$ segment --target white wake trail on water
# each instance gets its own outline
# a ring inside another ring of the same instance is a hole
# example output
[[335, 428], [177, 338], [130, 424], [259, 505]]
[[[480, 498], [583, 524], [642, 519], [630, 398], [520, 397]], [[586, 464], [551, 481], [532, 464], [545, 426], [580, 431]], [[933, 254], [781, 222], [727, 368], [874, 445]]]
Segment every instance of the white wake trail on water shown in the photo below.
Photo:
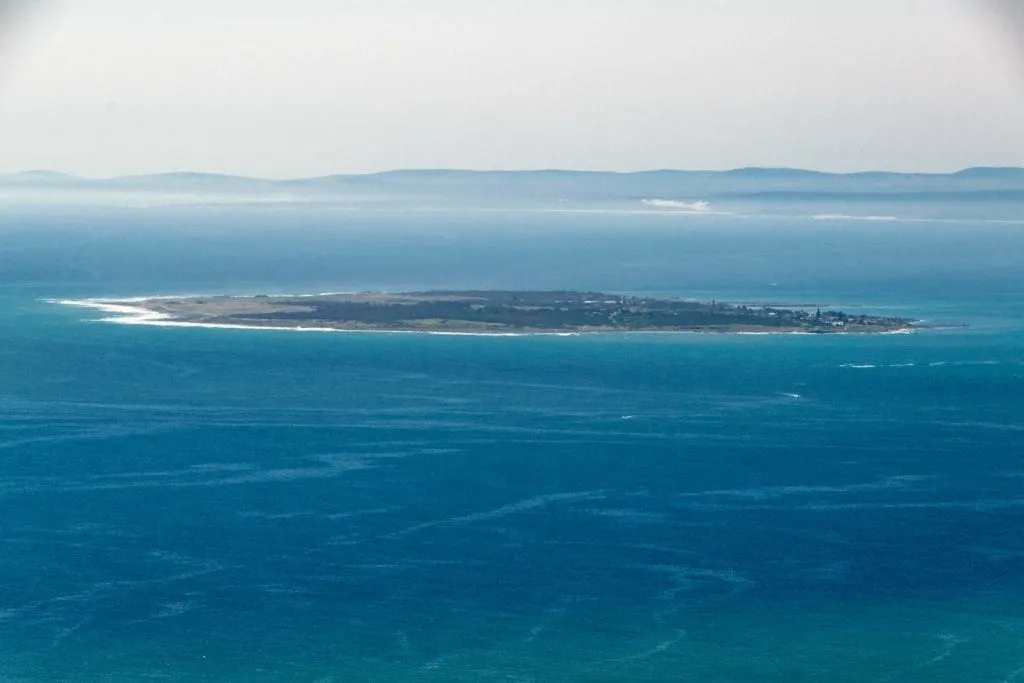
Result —
[[676, 200], [660, 199], [642, 199], [644, 205], [658, 208], [675, 209], [681, 212], [700, 213], [705, 213], [710, 211], [710, 203], [702, 200], [689, 202]]
[[457, 526], [495, 519], [518, 513], [527, 512], [544, 507], [553, 503], [600, 499], [606, 495], [604, 491], [582, 491], [544, 495], [522, 500], [491, 510], [483, 511], [420, 524], [411, 526], [388, 535], [389, 538], [397, 538], [430, 528], [446, 526]]
[[623, 663], [632, 662], [641, 662], [663, 653], [669, 650], [687, 638], [688, 632], [684, 629], [678, 629], [676, 633], [675, 637], [662, 641], [651, 648], [642, 652], [626, 656], [616, 660]]
[[864, 216], [833, 213], [828, 214], [816, 214], [809, 217], [813, 220], [853, 220], [879, 222], [916, 222], [920, 219], [907, 218], [887, 215], [862, 215]]

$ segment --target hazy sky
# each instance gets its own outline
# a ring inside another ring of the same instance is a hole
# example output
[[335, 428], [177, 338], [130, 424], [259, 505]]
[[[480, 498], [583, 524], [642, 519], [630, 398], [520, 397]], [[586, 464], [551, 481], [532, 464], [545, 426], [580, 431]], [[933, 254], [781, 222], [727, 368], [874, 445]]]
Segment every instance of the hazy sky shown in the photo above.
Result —
[[1013, 25], [985, 12], [982, 0], [433, 0], [25, 0], [34, 10], [7, 13], [0, 39], [0, 172], [44, 168], [95, 176], [187, 169], [281, 177], [381, 170], [400, 167], [642, 169], [673, 167], [717, 169], [750, 165], [793, 166], [830, 170], [881, 169], [942, 171], [973, 165], [1024, 165], [1024, 63], [1014, 48]]

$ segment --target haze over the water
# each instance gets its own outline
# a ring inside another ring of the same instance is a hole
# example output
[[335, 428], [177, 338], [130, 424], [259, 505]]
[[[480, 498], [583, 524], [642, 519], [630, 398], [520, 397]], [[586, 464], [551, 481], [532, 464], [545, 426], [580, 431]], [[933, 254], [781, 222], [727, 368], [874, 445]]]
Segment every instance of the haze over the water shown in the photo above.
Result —
[[0, 68], [0, 172], [47, 168], [95, 177], [189, 169], [281, 178], [414, 167], [635, 169], [782, 166], [838, 171], [869, 169], [944, 171], [971, 166], [1021, 165], [1024, 160], [1024, 82], [1011, 3], [958, 0], [865, 0], [853, 4], [799, 0], [567, 0], [410, 3], [406, 0], [176, 0], [40, 0], [27, 12], [0, 12], [4, 26]]

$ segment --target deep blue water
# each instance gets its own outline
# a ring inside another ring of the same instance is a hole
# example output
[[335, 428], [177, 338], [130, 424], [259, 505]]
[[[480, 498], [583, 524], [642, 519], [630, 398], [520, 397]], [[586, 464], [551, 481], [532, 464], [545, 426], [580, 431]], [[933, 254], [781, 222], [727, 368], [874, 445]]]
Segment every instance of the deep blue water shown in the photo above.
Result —
[[[1024, 229], [1011, 223], [826, 221], [583, 213], [263, 211], [179, 209], [0, 214], [0, 660], [2, 681], [510, 681], [1023, 681], [1024, 677]], [[824, 304], [913, 315], [950, 327], [911, 335], [855, 336], [612, 335], [498, 338], [132, 327], [95, 322], [95, 312], [49, 304], [47, 298], [192, 292], [284, 292], [421, 287], [585, 288], [676, 293], [706, 298]]]

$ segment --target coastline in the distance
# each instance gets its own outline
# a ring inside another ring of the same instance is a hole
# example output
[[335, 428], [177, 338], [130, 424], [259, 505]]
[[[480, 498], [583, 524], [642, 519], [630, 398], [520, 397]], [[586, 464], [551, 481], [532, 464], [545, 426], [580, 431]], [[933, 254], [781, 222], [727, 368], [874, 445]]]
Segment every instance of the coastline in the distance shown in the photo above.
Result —
[[739, 304], [593, 292], [474, 290], [397, 293], [365, 292], [348, 294], [160, 297], [135, 299], [100, 299], [58, 302], [93, 307], [120, 316], [109, 321], [189, 326], [340, 331], [366, 331], [501, 335], [518, 334], [569, 334], [621, 332], [786, 333], [832, 334], [866, 334], [910, 331], [917, 321], [899, 317], [848, 314], [842, 311]]

